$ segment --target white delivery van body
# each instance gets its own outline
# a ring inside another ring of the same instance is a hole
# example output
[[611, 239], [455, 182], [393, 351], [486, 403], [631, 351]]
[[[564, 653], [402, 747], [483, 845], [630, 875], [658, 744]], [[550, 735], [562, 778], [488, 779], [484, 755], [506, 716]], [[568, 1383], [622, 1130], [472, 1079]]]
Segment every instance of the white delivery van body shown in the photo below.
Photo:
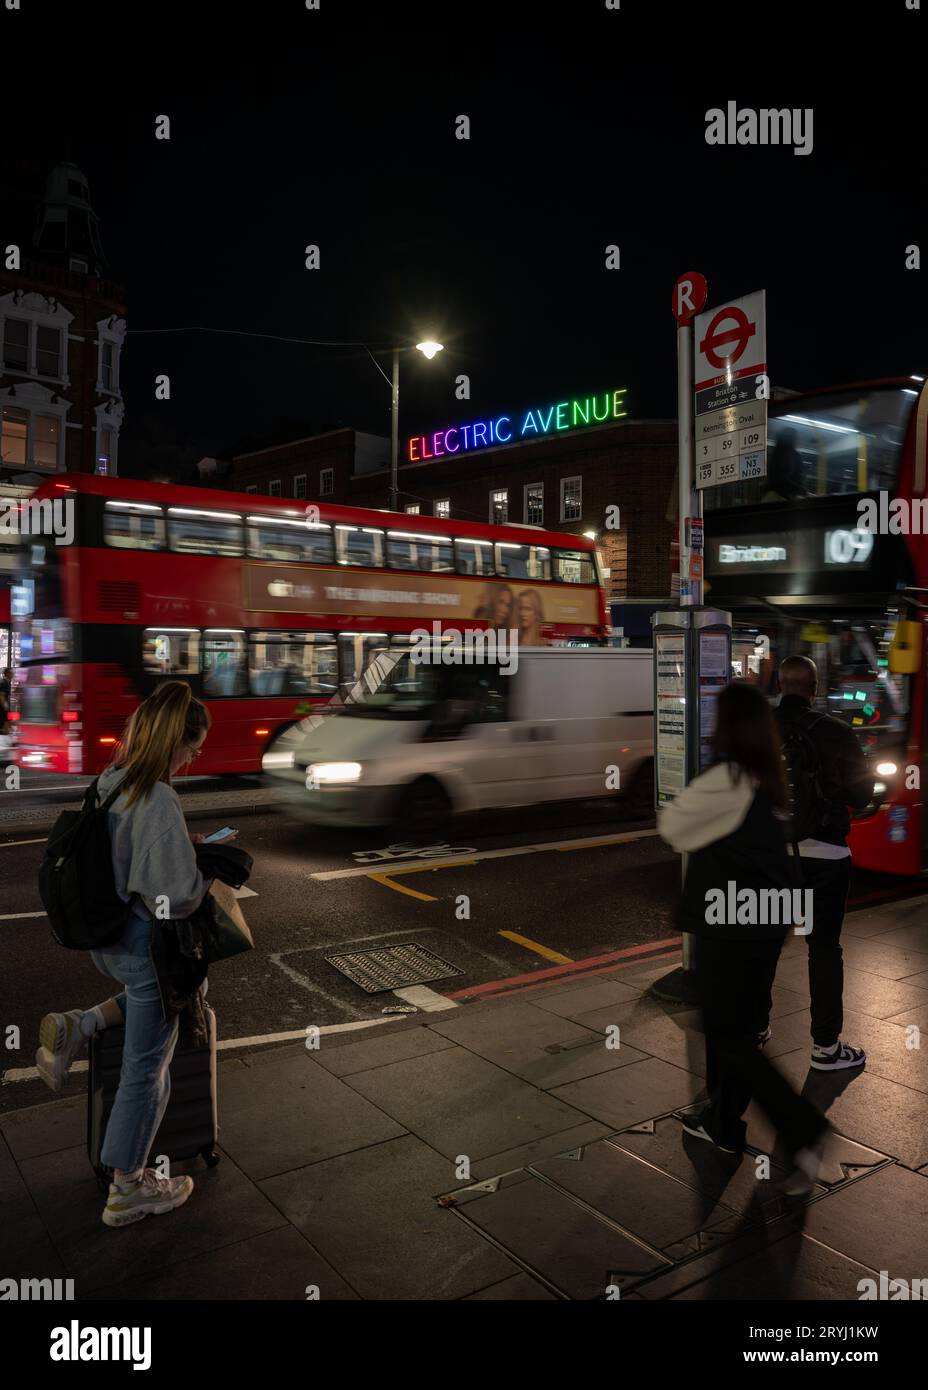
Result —
[[466, 812], [615, 795], [637, 786], [647, 805], [653, 772], [653, 687], [651, 650], [626, 649], [520, 648], [514, 674], [494, 664], [412, 668], [406, 655], [384, 684], [334, 713], [289, 730], [265, 759], [265, 770], [298, 788], [307, 818], [321, 824], [366, 826], [392, 823], [417, 802], [440, 811]]

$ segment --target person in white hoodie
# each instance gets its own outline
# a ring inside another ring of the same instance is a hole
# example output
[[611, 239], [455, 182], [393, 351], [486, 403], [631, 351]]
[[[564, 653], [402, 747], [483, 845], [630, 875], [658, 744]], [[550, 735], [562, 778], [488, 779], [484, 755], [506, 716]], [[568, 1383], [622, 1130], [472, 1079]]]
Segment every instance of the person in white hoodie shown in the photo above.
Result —
[[827, 1121], [807, 1099], [799, 1095], [765, 1057], [759, 1043], [770, 1006], [770, 994], [783, 941], [790, 928], [806, 933], [802, 899], [794, 890], [798, 880], [787, 849], [786, 820], [788, 792], [775, 719], [767, 700], [756, 688], [734, 681], [719, 694], [712, 764], [658, 813], [658, 832], [675, 849], [689, 856], [681, 902], [681, 928], [695, 935], [696, 982], [704, 1019], [708, 1106], [684, 1119], [684, 1131], [729, 1153], [742, 1153], [746, 1139], [744, 1112], [753, 1096], [774, 1124], [794, 1166], [784, 1190], [798, 1194], [810, 1190], [819, 1169]]
[[198, 756], [208, 732], [209, 714], [184, 682], [171, 681], [161, 684], [133, 713], [112, 765], [98, 778], [98, 796], [104, 801], [119, 785], [123, 790], [108, 812], [116, 890], [132, 908], [122, 938], [90, 955], [98, 969], [123, 985], [122, 994], [90, 1009], [46, 1014], [40, 1024], [36, 1064], [41, 1077], [57, 1092], [83, 1042], [101, 1028], [125, 1023], [125, 1039], [119, 1084], [104, 1137], [100, 1161], [115, 1171], [102, 1221], [117, 1227], [172, 1210], [187, 1201], [194, 1184], [189, 1176], [162, 1178], [144, 1164], [170, 1098], [170, 1065], [178, 1035], [178, 1016], [166, 1017], [151, 951], [153, 913], [167, 906], [170, 918], [183, 918], [194, 911], [209, 888], [198, 868], [194, 846], [201, 836], [190, 837], [171, 777]]

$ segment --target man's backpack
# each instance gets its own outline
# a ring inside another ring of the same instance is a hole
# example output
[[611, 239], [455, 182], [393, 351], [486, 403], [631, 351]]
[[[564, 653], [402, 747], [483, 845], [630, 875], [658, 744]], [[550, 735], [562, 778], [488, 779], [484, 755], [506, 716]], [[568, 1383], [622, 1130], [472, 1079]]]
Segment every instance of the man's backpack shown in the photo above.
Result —
[[49, 836], [45, 853], [39, 872], [39, 892], [56, 941], [66, 948], [87, 950], [102, 949], [119, 939], [126, 927], [131, 908], [119, 895], [116, 889], [107, 812], [120, 794], [119, 786], [105, 802], [97, 807], [97, 780], [88, 787], [80, 811], [65, 811], [58, 818]]
[[782, 727], [782, 752], [786, 767], [790, 793], [791, 837], [795, 842], [814, 837], [821, 828], [827, 815], [828, 804], [824, 786], [823, 764], [819, 750], [811, 736], [811, 731], [825, 716], [820, 715], [805, 724], [793, 719]]

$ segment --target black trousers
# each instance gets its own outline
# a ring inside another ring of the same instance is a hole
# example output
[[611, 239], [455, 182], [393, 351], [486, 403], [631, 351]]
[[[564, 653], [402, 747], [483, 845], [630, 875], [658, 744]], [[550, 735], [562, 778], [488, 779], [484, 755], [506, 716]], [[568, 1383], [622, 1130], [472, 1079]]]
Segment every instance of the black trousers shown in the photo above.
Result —
[[778, 1132], [782, 1144], [790, 1155], [814, 1142], [827, 1126], [823, 1116], [808, 1100], [798, 1094], [758, 1047], [757, 1038], [770, 1009], [772, 987], [782, 943], [780, 939], [754, 941], [724, 940], [699, 935], [696, 945], [696, 973], [705, 1030], [709, 1106], [703, 1121], [714, 1137], [739, 1149], [744, 1143], [746, 1128], [742, 1117], [752, 1098], [756, 1100]]
[[847, 902], [852, 861], [850, 857], [833, 860], [802, 857], [801, 864], [804, 887], [812, 890], [812, 930], [807, 938], [812, 1040], [818, 1045], [829, 1047], [839, 1040], [843, 1023], [843, 955], [840, 938]]

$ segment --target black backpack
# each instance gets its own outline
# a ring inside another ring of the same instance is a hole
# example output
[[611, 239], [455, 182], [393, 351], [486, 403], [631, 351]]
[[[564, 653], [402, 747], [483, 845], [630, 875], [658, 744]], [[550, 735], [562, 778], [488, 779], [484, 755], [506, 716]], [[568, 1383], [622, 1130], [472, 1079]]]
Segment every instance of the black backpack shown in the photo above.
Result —
[[791, 840], [798, 842], [806, 838], [813, 838], [822, 827], [826, 816], [828, 803], [825, 792], [822, 758], [810, 732], [825, 716], [820, 715], [805, 724], [795, 720], [782, 725], [782, 753], [785, 761], [790, 792]]
[[131, 907], [116, 891], [107, 812], [120, 794], [121, 786], [103, 803], [97, 807], [97, 780], [88, 787], [80, 811], [65, 811], [58, 818], [49, 836], [45, 853], [39, 872], [39, 892], [56, 941], [62, 946], [81, 950], [102, 949], [119, 939], [126, 927]]

